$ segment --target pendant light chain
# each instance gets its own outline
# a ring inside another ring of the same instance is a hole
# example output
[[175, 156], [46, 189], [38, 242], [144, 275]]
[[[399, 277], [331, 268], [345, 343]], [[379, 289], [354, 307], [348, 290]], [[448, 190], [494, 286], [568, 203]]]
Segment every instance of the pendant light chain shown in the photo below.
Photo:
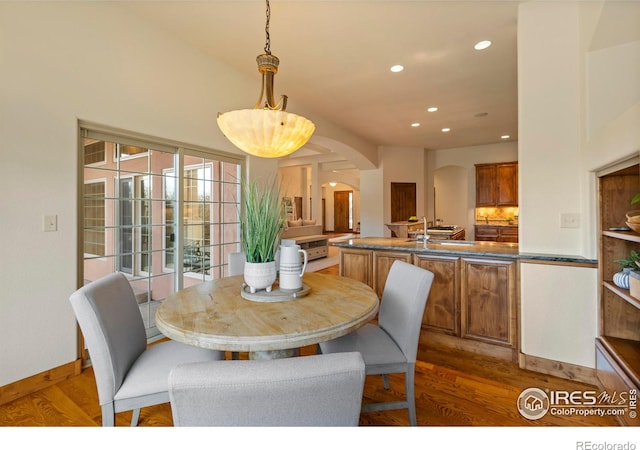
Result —
[[266, 37], [266, 41], [264, 49], [267, 55], [271, 55], [270, 46], [270, 36], [269, 32], [270, 14], [270, 5], [269, 0], [266, 0], [266, 24], [265, 29]]

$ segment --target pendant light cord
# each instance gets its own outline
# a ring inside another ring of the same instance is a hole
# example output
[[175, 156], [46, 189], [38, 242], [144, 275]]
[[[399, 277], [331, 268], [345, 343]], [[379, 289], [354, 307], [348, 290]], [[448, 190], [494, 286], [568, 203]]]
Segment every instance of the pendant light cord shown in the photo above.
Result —
[[269, 55], [271, 54], [270, 47], [270, 36], [269, 32], [270, 14], [270, 5], [269, 0], [266, 0], [266, 24], [265, 29], [266, 37], [266, 41], [264, 49], [266, 54]]

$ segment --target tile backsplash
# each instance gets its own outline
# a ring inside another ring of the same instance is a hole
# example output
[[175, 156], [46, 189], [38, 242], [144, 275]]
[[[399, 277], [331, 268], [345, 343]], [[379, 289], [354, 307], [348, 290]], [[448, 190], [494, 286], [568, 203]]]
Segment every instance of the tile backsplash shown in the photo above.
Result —
[[476, 224], [503, 225], [518, 225], [518, 214], [519, 212], [518, 207], [480, 207], [475, 209], [475, 220]]

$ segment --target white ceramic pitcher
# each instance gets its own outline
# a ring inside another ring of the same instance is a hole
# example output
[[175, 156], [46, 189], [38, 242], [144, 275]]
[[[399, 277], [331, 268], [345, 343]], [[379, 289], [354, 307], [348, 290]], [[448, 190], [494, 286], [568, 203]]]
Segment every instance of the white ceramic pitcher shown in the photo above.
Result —
[[[300, 245], [294, 244], [283, 244], [280, 246], [279, 265], [279, 285], [281, 291], [299, 291], [302, 287], [302, 277], [306, 269], [308, 258], [306, 250], [301, 249]], [[303, 261], [301, 263], [301, 254]]]

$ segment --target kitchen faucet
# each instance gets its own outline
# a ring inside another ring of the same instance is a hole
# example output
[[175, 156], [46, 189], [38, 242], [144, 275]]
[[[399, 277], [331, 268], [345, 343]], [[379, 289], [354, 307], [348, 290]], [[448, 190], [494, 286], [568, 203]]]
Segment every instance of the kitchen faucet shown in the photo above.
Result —
[[428, 239], [427, 230], [428, 229], [426, 216], [424, 216], [422, 217], [423, 225], [423, 241], [426, 242], [427, 242]]

